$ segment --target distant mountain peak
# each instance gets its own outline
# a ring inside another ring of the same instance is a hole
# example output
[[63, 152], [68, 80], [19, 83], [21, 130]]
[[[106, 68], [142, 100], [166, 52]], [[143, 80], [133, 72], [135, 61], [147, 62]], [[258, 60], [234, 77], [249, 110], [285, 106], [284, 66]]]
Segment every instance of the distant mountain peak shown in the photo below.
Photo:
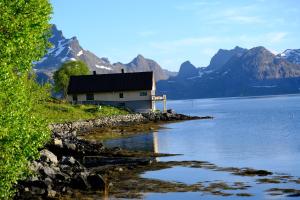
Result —
[[138, 54], [136, 58], [139, 59], [145, 59], [145, 57], [143, 55], [139, 54]]
[[153, 71], [155, 76], [155, 79], [158, 80], [163, 80], [168, 78], [169, 77], [167, 74], [161, 67], [158, 63], [153, 60], [146, 58], [142, 55], [140, 54], [131, 61], [131, 62], [127, 64], [117, 63], [116, 65], [126, 69], [125, 70], [128, 72], [136, 72], [149, 71]]
[[213, 56], [208, 67], [206, 67], [210, 70], [218, 70], [222, 68], [233, 56], [240, 56], [246, 52], [248, 50], [243, 48], [242, 48], [238, 46], [234, 47], [236, 48], [230, 50], [224, 49], [219, 49], [217, 53]]
[[235, 46], [235, 48], [233, 49], [238, 50], [243, 50], [246, 49], [239, 46]]
[[146, 58], [140, 54], [138, 54], [131, 62], [126, 65], [133, 67], [131, 66], [145, 65], [148, 61], [152, 61], [151, 60]]
[[178, 73], [177, 78], [188, 78], [196, 76], [198, 76], [199, 72], [199, 70], [189, 61], [185, 61], [185, 62], [181, 64], [180, 69]]
[[262, 46], [257, 46], [259, 47], [255, 47], [248, 50], [244, 55], [246, 58], [246, 56], [250, 57], [257, 56], [259, 58], [266, 60], [268, 58], [270, 60], [274, 59], [275, 55], [270, 51], [264, 47]]
[[193, 66], [191, 62], [189, 60], [184, 62], [180, 65], [183, 66], [191, 66], [192, 65]]
[[288, 61], [295, 64], [300, 64], [300, 49], [286, 49], [285, 51], [278, 55], [278, 57], [280, 57], [287, 60]]
[[51, 25], [51, 30], [53, 35], [60, 35], [62, 38], [63, 34], [61, 30], [58, 30], [57, 26], [54, 24]]
[[80, 60], [86, 63], [91, 71], [95, 71], [99, 74], [115, 73], [119, 73], [121, 69], [125, 69], [125, 71], [131, 72], [154, 71], [156, 79], [157, 80], [167, 79], [169, 76], [155, 61], [145, 58], [140, 54], [129, 63], [125, 64], [119, 63], [111, 64], [108, 58], [99, 58], [93, 53], [89, 51], [82, 48], [78, 40], [75, 36], [69, 39], [65, 38], [62, 31], [59, 30], [56, 25], [53, 24], [51, 28], [52, 34], [53, 35], [49, 38], [49, 42], [52, 43], [52, 47], [48, 49], [48, 53], [40, 60], [34, 63], [35, 64], [34, 68], [37, 73], [43, 77], [47, 76], [51, 81], [54, 71], [60, 68], [60, 67], [64, 62], [72, 60], [73, 61]]
[[260, 80], [266, 80], [286, 78], [292, 78], [300, 76], [300, 65], [296, 65], [283, 58], [277, 56], [263, 46], [259, 46], [250, 49], [245, 53], [241, 56], [231, 60], [224, 66], [224, 69], [229, 70], [236, 75], [240, 76], [245, 78], [243, 79]]
[[270, 52], [271, 54], [271, 51], [270, 51], [263, 46], [256, 46], [258, 47], [254, 47], [248, 50], [250, 51], [263, 52]]

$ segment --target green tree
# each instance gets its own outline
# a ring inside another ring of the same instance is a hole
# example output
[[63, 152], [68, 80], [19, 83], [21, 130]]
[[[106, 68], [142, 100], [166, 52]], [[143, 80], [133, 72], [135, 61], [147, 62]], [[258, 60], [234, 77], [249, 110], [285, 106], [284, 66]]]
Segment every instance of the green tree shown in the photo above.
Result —
[[51, 4], [46, 0], [1, 0], [0, 3], [0, 97], [0, 193], [0, 199], [9, 199], [13, 197], [14, 187], [18, 180], [25, 178], [29, 174], [28, 165], [29, 161], [38, 157], [38, 148], [42, 147], [48, 140], [50, 135], [46, 121], [32, 112], [33, 108], [37, 103], [41, 103], [43, 100], [38, 90], [42, 89], [32, 84], [29, 73], [31, 72], [32, 62], [40, 59], [45, 53], [48, 46], [48, 38], [50, 34], [50, 27], [49, 22], [52, 11]]
[[62, 92], [64, 96], [65, 98], [67, 94], [67, 90], [69, 82], [70, 76], [75, 75], [85, 75], [89, 74], [89, 69], [85, 63], [81, 61], [71, 61], [64, 63], [61, 68], [54, 73], [55, 90], [58, 92]]

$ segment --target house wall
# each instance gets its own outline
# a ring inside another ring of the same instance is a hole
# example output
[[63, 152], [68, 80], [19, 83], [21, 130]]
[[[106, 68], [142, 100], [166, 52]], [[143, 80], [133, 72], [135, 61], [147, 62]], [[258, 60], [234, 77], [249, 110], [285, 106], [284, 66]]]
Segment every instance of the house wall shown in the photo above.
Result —
[[[143, 90], [139, 91], [134, 91], [116, 92], [110, 92], [98, 93], [94, 93], [94, 100], [97, 101], [121, 101], [119, 102], [128, 101], [132, 101], [147, 100], [151, 100], [151, 95], [155, 95], [155, 91], [150, 91]], [[86, 94], [79, 94], [77, 95], [78, 101], [87, 101], [86, 96]], [[67, 96], [68, 101], [73, 101], [72, 95], [68, 95], [68, 98]], [[147, 96], [140, 96], [140, 92], [147, 92]], [[120, 98], [118, 94], [123, 93], [123, 97], [125, 98]]]
[[137, 101], [127, 101], [123, 102], [109, 101], [103, 101], [99, 102], [100, 104], [107, 105], [116, 106], [125, 107], [130, 109], [136, 112], [148, 112], [152, 110], [152, 101], [148, 100], [141, 100]]
[[[68, 94], [67, 98], [69, 102], [87, 104], [99, 104], [116, 106], [120, 106], [129, 108], [134, 111], [139, 112], [147, 112], [152, 110], [152, 106], [153, 106], [151, 98], [152, 95], [155, 95], [155, 90], [143, 90], [139, 91], [114, 92], [94, 93], [94, 101], [87, 101], [86, 96], [86, 94], [77, 94], [77, 102], [73, 102], [73, 96]], [[140, 92], [147, 92], [147, 96], [140, 96]], [[123, 98], [120, 98], [119, 94], [123, 92]]]

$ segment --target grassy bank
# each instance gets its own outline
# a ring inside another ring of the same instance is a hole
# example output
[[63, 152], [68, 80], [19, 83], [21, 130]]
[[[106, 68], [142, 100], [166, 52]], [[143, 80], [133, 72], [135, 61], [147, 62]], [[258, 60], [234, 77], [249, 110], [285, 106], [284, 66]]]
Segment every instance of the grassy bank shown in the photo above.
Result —
[[71, 121], [75, 121], [85, 119], [90, 119], [108, 116], [127, 114], [128, 114], [128, 111], [119, 108], [108, 106], [83, 105], [73, 105], [63, 101], [55, 100], [51, 100], [41, 105], [37, 105], [35, 109], [35, 112], [39, 113], [39, 115], [44, 116], [49, 122], [50, 123], [57, 123]]

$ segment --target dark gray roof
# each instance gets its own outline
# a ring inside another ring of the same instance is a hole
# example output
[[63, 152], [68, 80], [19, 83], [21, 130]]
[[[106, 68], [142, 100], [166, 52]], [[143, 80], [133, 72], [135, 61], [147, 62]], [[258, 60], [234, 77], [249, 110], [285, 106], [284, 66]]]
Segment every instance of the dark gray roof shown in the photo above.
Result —
[[70, 79], [68, 89], [68, 94], [75, 94], [90, 93], [103, 92], [124, 91], [147, 90], [151, 90], [153, 83], [153, 72], [138, 72], [136, 73], [128, 73], [106, 74], [87, 75], [75, 76], [71, 76]]

